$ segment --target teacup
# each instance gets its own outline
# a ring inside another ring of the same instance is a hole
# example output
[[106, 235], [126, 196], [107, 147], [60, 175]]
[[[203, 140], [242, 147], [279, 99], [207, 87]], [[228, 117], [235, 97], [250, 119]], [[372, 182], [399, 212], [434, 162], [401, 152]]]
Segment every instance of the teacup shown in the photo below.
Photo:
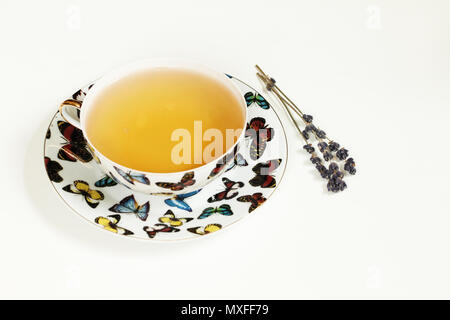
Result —
[[[184, 61], [168, 59], [164, 60], [146, 60], [131, 64], [116, 70], [99, 79], [88, 92], [86, 96], [82, 102], [67, 100], [60, 105], [60, 115], [68, 122], [82, 131], [87, 144], [94, 158], [100, 165], [103, 171], [117, 182], [132, 190], [150, 194], [180, 194], [192, 192], [200, 189], [221, 175], [225, 170], [227, 166], [234, 158], [245, 135], [247, 108], [246, 102], [240, 91], [225, 74], [212, 70], [204, 66]], [[243, 119], [240, 133], [235, 143], [225, 150], [222, 156], [191, 169], [182, 171], [164, 173], [139, 170], [119, 164], [99, 151], [99, 146], [93, 143], [86, 128], [86, 124], [89, 118], [91, 109], [95, 106], [94, 101], [112, 85], [125, 77], [144, 71], [151, 71], [158, 68], [169, 68], [189, 70], [202, 74], [217, 81], [236, 98], [243, 114]]]

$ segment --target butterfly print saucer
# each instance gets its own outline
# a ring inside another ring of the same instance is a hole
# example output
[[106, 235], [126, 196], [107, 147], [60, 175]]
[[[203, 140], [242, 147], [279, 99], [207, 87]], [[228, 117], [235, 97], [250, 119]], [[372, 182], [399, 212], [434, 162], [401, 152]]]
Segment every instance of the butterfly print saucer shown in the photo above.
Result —
[[[236, 156], [223, 162], [211, 171], [210, 176], [223, 172], [222, 176], [208, 184], [203, 189], [175, 195], [170, 194], [170, 190], [179, 190], [192, 183], [193, 179], [189, 174], [178, 183], [158, 182], [162, 192], [158, 194], [147, 194], [135, 192], [116, 182], [118, 175], [140, 183], [150, 183], [146, 177], [135, 176], [129, 173], [116, 171], [106, 175], [100, 168], [95, 157], [91, 153], [82, 132], [65, 121], [58, 111], [52, 119], [44, 139], [44, 165], [50, 181], [59, 197], [78, 215], [102, 229], [112, 233], [137, 239], [167, 241], [193, 239], [221, 230], [246, 216], [255, 212], [270, 196], [279, 184], [283, 176], [287, 162], [287, 143], [284, 129], [275, 111], [265, 98], [248, 85], [232, 76], [227, 76], [237, 85], [246, 101], [248, 110], [247, 129], [245, 140]], [[75, 92], [69, 99], [81, 104], [92, 84]]]

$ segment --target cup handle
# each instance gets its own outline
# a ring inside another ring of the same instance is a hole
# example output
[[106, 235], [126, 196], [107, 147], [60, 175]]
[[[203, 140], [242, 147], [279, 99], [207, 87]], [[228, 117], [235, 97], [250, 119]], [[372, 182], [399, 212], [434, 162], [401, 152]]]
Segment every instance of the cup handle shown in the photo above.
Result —
[[79, 110], [81, 110], [81, 106], [82, 104], [80, 101], [72, 99], [67, 99], [69, 100], [66, 100], [60, 105], [59, 110], [60, 114], [64, 120], [77, 128], [81, 130], [81, 125], [80, 121], [68, 112], [69, 109], [72, 108]]

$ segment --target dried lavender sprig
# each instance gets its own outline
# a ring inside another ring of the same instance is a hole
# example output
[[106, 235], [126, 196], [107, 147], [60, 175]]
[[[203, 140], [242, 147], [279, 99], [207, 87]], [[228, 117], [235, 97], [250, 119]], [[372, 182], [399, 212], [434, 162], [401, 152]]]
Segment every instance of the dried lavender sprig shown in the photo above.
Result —
[[[285, 103], [295, 111], [300, 117], [303, 121], [307, 127], [311, 125], [314, 129], [312, 131], [318, 141], [320, 142], [324, 139], [326, 139], [331, 143], [337, 145], [337, 149], [339, 148], [339, 144], [336, 143], [328, 138], [323, 130], [321, 130], [312, 125], [312, 116], [304, 114], [296, 104], [288, 97], [284, 93], [275, 83], [276, 83], [275, 79], [270, 77], [266, 75], [258, 65], [255, 66], [260, 73], [256, 74], [266, 83], [266, 88], [270, 91], [274, 92], [281, 101]], [[345, 160], [346, 156], [344, 158], [339, 160]], [[301, 136], [305, 136], [304, 132]]]
[[[307, 125], [311, 124], [313, 117], [309, 115], [303, 113], [297, 105], [276, 85], [275, 79], [270, 77], [264, 73], [262, 69], [257, 65], [254, 67], [261, 73], [256, 73], [263, 81], [266, 85], [266, 89], [275, 93], [282, 102], [284, 101], [290, 107], [299, 115], [303, 122]], [[321, 139], [326, 139], [330, 142], [332, 141], [326, 137], [326, 133], [318, 128], [315, 128], [318, 130], [313, 130], [313, 134], [315, 135], [317, 140], [321, 141]]]
[[[267, 90], [273, 92], [281, 102], [300, 135], [302, 136], [306, 143], [303, 147], [306, 151], [312, 155], [311, 160], [323, 178], [328, 179], [327, 189], [332, 192], [342, 191], [347, 187], [346, 183], [342, 180], [344, 173], [339, 170], [339, 166], [332, 161], [328, 170], [323, 164], [322, 166], [321, 160], [317, 155], [313, 146], [309, 141], [309, 132], [312, 132], [318, 142], [319, 149], [323, 155], [325, 161], [330, 161], [335, 158], [342, 161], [347, 160], [344, 166], [344, 170], [351, 174], [356, 174], [355, 163], [353, 158], [348, 158], [348, 151], [344, 148], [339, 149], [340, 145], [329, 139], [324, 131], [315, 127], [312, 123], [313, 117], [305, 114], [296, 106], [294, 102], [287, 97], [275, 83], [275, 79], [268, 76], [264, 73], [260, 67], [255, 65], [259, 72], [257, 75], [265, 84]], [[305, 131], [301, 130], [289, 109], [291, 109], [299, 115], [305, 125]], [[329, 143], [324, 142], [323, 139], [326, 139]], [[336, 152], [335, 156], [332, 152]]]
[[[293, 115], [289, 109], [283, 103], [283, 105], [289, 116], [289, 117], [297, 130], [299, 134], [300, 134], [307, 144], [308, 144], [308, 139], [298, 125]], [[260, 74], [257, 74], [258, 77], [264, 82], [268, 81]], [[274, 79], [271, 79], [273, 82], [274, 84]], [[278, 96], [276, 93], [275, 94]]]

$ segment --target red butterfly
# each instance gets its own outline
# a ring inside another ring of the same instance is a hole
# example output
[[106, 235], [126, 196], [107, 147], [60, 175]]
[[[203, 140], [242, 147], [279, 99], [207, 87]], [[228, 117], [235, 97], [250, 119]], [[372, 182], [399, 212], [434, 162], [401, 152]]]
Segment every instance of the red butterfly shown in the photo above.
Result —
[[229, 195], [230, 191], [233, 191], [244, 186], [244, 183], [239, 181], [238, 182], [232, 181], [227, 178], [223, 177], [222, 180], [226, 188], [224, 191], [218, 193], [207, 199], [207, 201], [211, 203], [211, 202], [220, 201], [225, 199], [228, 200], [233, 198], [237, 196], [238, 192], [237, 191]]
[[[178, 232], [181, 230], [180, 229], [173, 227], [166, 225], [168, 224], [161, 223], [157, 223], [151, 228], [147, 226], [143, 227], [143, 229], [147, 234], [149, 238], [153, 238], [155, 237], [157, 233], [162, 232], [168, 233], [169, 232]], [[161, 227], [163, 228], [157, 229], [155, 228], [156, 226]]]
[[262, 193], [255, 193], [252, 195], [245, 195], [237, 198], [237, 201], [244, 202], [250, 202], [251, 204], [248, 211], [250, 213], [257, 208], [268, 199], [262, 196]]
[[175, 191], [183, 190], [184, 188], [192, 185], [195, 184], [194, 173], [193, 171], [187, 173], [182, 177], [181, 181], [177, 183], [159, 182], [156, 183], [157, 186]]
[[273, 171], [277, 169], [281, 163], [282, 159], [269, 160], [269, 161], [256, 164], [251, 170], [256, 173], [256, 176], [249, 181], [250, 185], [255, 187], [259, 186], [262, 188], [273, 188], [276, 186], [276, 182], [275, 177], [272, 176]]
[[214, 169], [211, 172], [208, 177], [208, 179], [209, 179], [217, 175], [218, 174], [225, 168], [226, 164], [224, 161], [220, 160], [219, 160], [216, 165]]
[[245, 137], [251, 139], [250, 152], [250, 156], [252, 160], [256, 160], [260, 158], [264, 152], [267, 142], [271, 141], [273, 137], [274, 133], [274, 129], [269, 127], [266, 124], [266, 119], [259, 117], [254, 117], [247, 125]]
[[66, 141], [64, 146], [60, 148], [58, 154], [58, 158], [64, 160], [72, 162], [76, 162], [78, 160], [82, 162], [87, 162], [92, 161], [93, 157], [91, 153], [87, 148], [87, 142], [83, 135], [81, 130], [75, 127], [69, 123], [64, 121], [58, 121], [58, 127], [63, 137]]

